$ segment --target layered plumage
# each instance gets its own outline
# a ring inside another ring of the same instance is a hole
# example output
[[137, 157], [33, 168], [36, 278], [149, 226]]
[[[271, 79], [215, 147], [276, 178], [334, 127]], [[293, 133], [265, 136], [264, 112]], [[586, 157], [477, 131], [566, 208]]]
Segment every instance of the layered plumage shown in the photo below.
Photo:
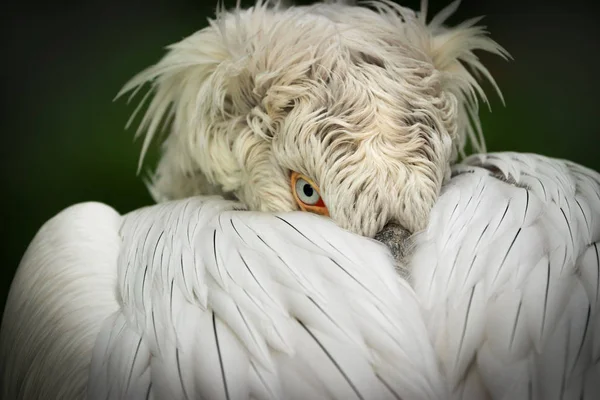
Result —
[[600, 175], [575, 164], [534, 155], [501, 153], [474, 157], [453, 168], [454, 175], [434, 207], [429, 228], [416, 236], [409, 284], [395, 273], [393, 261], [385, 246], [339, 228], [326, 218], [298, 212], [275, 215], [242, 211], [239, 204], [217, 198], [193, 198], [144, 208], [121, 217], [104, 204], [81, 204], [65, 210], [42, 228], [27, 252], [13, 284], [2, 327], [1, 367], [4, 398], [82, 398], [86, 390], [90, 398], [273, 398], [596, 399], [600, 394], [600, 337], [598, 240], [600, 235]]
[[446, 388], [415, 296], [409, 285], [396, 276], [392, 259], [383, 245], [338, 228], [332, 221], [305, 213], [275, 215], [234, 210], [240, 205], [217, 198], [193, 198], [149, 207], [121, 217], [104, 204], [75, 205], [48, 222], [33, 241], [16, 276], [6, 310], [2, 332], [2, 373], [4, 398], [82, 398], [86, 391], [90, 399], [123, 398], [132, 399], [253, 398], [262, 399], [303, 398], [398, 398], [437, 399], [446, 397]]
[[600, 174], [571, 162], [529, 154], [501, 153], [472, 156], [454, 168], [454, 177], [435, 206], [428, 229], [417, 236], [415, 251], [410, 266], [413, 286], [425, 310], [425, 317], [437, 352], [456, 398], [533, 399], [595, 399], [600, 397], [600, 267], [598, 248], [600, 237]]

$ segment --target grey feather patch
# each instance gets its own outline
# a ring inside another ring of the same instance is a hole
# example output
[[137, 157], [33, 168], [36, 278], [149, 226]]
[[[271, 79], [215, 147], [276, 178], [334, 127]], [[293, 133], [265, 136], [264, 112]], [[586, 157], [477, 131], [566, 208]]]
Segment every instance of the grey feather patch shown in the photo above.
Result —
[[386, 245], [390, 250], [394, 258], [397, 271], [403, 278], [407, 278], [409, 274], [407, 259], [411, 251], [412, 247], [411, 233], [406, 229], [399, 225], [394, 223], [388, 223], [382, 230], [375, 235], [374, 239]]

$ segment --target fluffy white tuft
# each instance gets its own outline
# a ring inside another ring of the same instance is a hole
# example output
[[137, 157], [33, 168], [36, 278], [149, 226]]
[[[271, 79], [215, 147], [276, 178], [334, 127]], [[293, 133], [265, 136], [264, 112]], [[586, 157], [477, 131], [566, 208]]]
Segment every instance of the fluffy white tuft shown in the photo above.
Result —
[[137, 134], [146, 134], [140, 164], [151, 140], [165, 127], [169, 133], [165, 141], [163, 154], [150, 186], [158, 201], [200, 194], [226, 194], [237, 198], [256, 211], [289, 211], [297, 209], [290, 190], [290, 171], [298, 171], [316, 181], [332, 218], [343, 227], [371, 237], [389, 221], [397, 222], [412, 232], [423, 229], [444, 180], [449, 176], [450, 164], [458, 158], [469, 138], [477, 151], [486, 150], [479, 130], [478, 98], [486, 99], [477, 77], [482, 76], [495, 82], [473, 52], [481, 49], [507, 58], [507, 54], [473, 19], [450, 29], [442, 24], [458, 8], [457, 0], [427, 23], [426, 2], [418, 13], [388, 1], [371, 1], [359, 6], [336, 0], [298, 8], [261, 0], [251, 9], [218, 10], [216, 20], [209, 20], [209, 26], [171, 46], [162, 60], [134, 77], [118, 95], [152, 84], [137, 111], [150, 96], [151, 100]]

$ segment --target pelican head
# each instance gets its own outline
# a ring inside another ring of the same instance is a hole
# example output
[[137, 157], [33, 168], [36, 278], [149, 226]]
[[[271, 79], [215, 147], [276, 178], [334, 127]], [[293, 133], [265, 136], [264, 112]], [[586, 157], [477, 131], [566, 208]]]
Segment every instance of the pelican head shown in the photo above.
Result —
[[473, 19], [451, 29], [442, 24], [458, 5], [457, 1], [428, 22], [425, 3], [419, 13], [387, 1], [374, 1], [363, 7], [336, 0], [303, 7], [289, 7], [261, 0], [251, 9], [220, 10], [207, 27], [170, 46], [164, 58], [135, 77], [123, 88], [122, 94], [152, 83], [145, 99], [152, 98], [137, 133], [145, 135], [144, 151], [163, 125], [168, 128], [162, 154], [150, 186], [158, 201], [197, 195], [219, 194], [240, 200], [251, 210], [272, 211], [304, 210], [330, 216], [339, 226], [372, 238], [388, 224], [395, 224], [410, 234], [423, 229], [452, 164], [461, 153], [469, 137], [476, 148], [484, 146], [478, 135], [478, 99], [486, 99], [476, 76], [494, 80], [473, 52], [481, 49], [504, 57], [508, 56]]

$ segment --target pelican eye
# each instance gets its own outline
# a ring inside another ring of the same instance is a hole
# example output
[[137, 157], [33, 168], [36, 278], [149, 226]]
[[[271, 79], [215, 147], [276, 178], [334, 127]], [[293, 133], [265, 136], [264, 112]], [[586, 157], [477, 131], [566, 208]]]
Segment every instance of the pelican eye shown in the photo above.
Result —
[[292, 172], [291, 177], [291, 187], [294, 198], [301, 210], [327, 216], [329, 215], [328, 210], [322, 198], [318, 187], [311, 179], [297, 172]]
[[302, 178], [298, 178], [295, 185], [296, 194], [301, 202], [307, 205], [316, 205], [321, 199], [319, 194], [315, 188], [306, 180]]

